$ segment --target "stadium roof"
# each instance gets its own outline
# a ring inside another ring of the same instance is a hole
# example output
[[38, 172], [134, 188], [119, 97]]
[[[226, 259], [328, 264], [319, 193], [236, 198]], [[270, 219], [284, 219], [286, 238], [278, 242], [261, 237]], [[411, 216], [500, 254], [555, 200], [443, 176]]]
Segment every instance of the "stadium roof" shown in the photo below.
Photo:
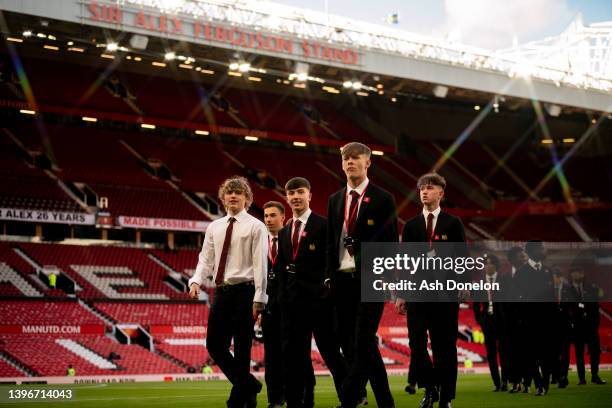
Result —
[[[24, 2], [16, 0], [0, 0], [0, 9], [133, 33], [201, 44], [230, 50], [344, 69], [347, 76], [361, 72], [513, 97], [606, 112], [612, 111], [612, 23], [601, 23], [585, 27], [578, 17], [562, 35], [509, 50], [490, 51], [337, 16], [257, 0], [50, 0], [43, 2]], [[276, 46], [262, 46], [258, 38]]]

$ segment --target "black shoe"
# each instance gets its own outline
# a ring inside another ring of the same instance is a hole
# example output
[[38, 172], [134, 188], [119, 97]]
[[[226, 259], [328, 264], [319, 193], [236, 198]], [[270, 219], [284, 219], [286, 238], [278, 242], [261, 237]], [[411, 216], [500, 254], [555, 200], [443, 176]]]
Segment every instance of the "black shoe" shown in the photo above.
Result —
[[267, 408], [282, 408], [282, 404], [280, 403], [272, 403], [268, 404]]
[[602, 379], [597, 375], [593, 376], [592, 377], [591, 382], [595, 384], [602, 385], [606, 384], [606, 381]]
[[426, 390], [425, 395], [419, 406], [419, 408], [433, 408], [434, 403], [438, 401], [439, 400], [439, 396], [438, 391], [434, 388], [432, 389]]
[[520, 393], [522, 389], [521, 386], [521, 384], [513, 384], [512, 388], [509, 391], [509, 393], [513, 394], [516, 393]]
[[567, 388], [567, 387], [569, 384], [568, 378], [564, 377], [560, 379], [559, 378], [558, 384], [558, 388], [563, 389]]
[[367, 397], [363, 397], [357, 402], [357, 406], [367, 406], [369, 403], [367, 399]]
[[499, 386], [497, 386], [491, 391], [495, 392], [499, 392], [501, 391], [501, 387]]
[[544, 396], [546, 394], [544, 389], [542, 387], [538, 387], [536, 392], [535, 395], [536, 396]]
[[450, 401], [446, 402], [440, 402], [439, 404], [439, 408], [452, 408], [452, 405]]
[[508, 391], [508, 387], [507, 383], [504, 383], [501, 387], [501, 391], [503, 392], [507, 392]]
[[585, 379], [581, 379], [578, 383], [577, 385], [586, 385], [587, 383]]
[[314, 406], [314, 390], [310, 390], [307, 392], [305, 392], [303, 406], [305, 408], [313, 408]]
[[526, 394], [530, 393], [530, 387], [528, 386], [526, 386], [524, 387], [522, 392], [524, 393], [528, 393]]
[[405, 387], [405, 392], [406, 392], [411, 395], [414, 395], [416, 393], [416, 389], [415, 385], [409, 384]]

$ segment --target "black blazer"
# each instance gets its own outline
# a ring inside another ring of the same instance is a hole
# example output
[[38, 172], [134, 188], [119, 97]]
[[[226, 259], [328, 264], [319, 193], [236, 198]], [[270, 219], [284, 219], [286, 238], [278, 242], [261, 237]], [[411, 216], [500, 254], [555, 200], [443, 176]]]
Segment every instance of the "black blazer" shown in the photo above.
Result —
[[592, 284], [584, 283], [582, 297], [579, 294], [578, 290], [570, 283], [564, 287], [562, 297], [562, 302], [564, 302], [569, 318], [571, 326], [578, 329], [590, 328], [599, 326], [600, 319], [599, 310], [599, 305], [596, 300], [599, 298], [599, 288]]
[[[370, 181], [364, 193], [358, 212], [355, 230], [352, 235], [357, 241], [354, 254], [357, 273], [361, 271], [361, 248], [359, 244], [363, 242], [398, 242], [397, 217], [396, 205], [393, 197], [390, 193], [374, 184]], [[327, 278], [334, 279], [339, 267], [340, 239], [343, 227], [347, 188], [346, 187], [330, 196], [328, 203], [327, 253], [327, 263], [326, 274]]]
[[[279, 233], [278, 257], [275, 266], [275, 272], [279, 280], [281, 302], [308, 301], [314, 301], [322, 299], [326, 293], [324, 284], [326, 263], [325, 253], [326, 249], [327, 220], [312, 211], [304, 228], [295, 261], [293, 255], [291, 236], [293, 221], [287, 224]], [[290, 263], [295, 265], [296, 273], [287, 273], [287, 267]]]
[[514, 291], [513, 298], [523, 301], [530, 302], [548, 303], [552, 304], [555, 300], [555, 296], [554, 287], [552, 279], [552, 275], [545, 266], [538, 272], [528, 262], [516, 270], [513, 288]]
[[[506, 317], [506, 310], [504, 302], [503, 304], [504, 296], [503, 290], [508, 286], [508, 277], [498, 272], [496, 283], [497, 281], [500, 285], [500, 292], [495, 291], [491, 292], [493, 305], [493, 315], [488, 315], [488, 296], [486, 291], [479, 292], [475, 297], [473, 293], [473, 307], [475, 319], [484, 330], [502, 330]], [[482, 280], [486, 282], [486, 277], [482, 276]]]
[[[442, 257], [468, 257], [468, 252], [465, 236], [465, 231], [461, 219], [446, 212], [441, 211], [436, 222], [432, 244], [437, 256]], [[426, 243], [430, 242], [427, 234], [425, 218], [421, 212], [415, 216], [407, 221], [404, 227], [402, 235], [402, 242], [407, 243], [421, 242]], [[439, 277], [443, 279], [452, 279], [460, 281], [469, 281], [470, 277], [467, 272], [460, 274], [456, 274], [449, 272], [444, 275]], [[422, 251], [427, 252], [426, 246]]]
[[[445, 243], [463, 243], [466, 241], [464, 228], [461, 219], [441, 210], [435, 227], [433, 243], [435, 248], [436, 242]], [[402, 235], [402, 242], [428, 242], [425, 218], [421, 212], [419, 214], [407, 221], [404, 227]], [[450, 255], [463, 256], [467, 256], [467, 247], [464, 245], [452, 246], [454, 253]]]

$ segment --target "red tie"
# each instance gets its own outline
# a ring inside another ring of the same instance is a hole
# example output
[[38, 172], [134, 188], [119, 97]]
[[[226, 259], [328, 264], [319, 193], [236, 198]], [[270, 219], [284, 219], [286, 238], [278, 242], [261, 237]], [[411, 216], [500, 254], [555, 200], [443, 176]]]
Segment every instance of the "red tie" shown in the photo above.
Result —
[[228, 218], [229, 225], [227, 228], [220, 259], [218, 268], [215, 280], [216, 286], [222, 285], [224, 281], [224, 276], [229, 249], [231, 241], [232, 234], [234, 222], [237, 220], [233, 217]]
[[276, 258], [277, 254], [277, 237], [273, 237], [275, 238], [272, 238], [272, 243], [271, 256], [273, 262]]
[[429, 245], [431, 249], [432, 244], [433, 230], [433, 225], [434, 215], [433, 213], [429, 213], [427, 217], [426, 231], [429, 244]]
[[354, 231], [356, 225], [357, 217], [357, 208], [359, 201], [359, 193], [354, 190], [350, 192], [351, 197], [351, 201], [349, 211], [349, 215], [347, 235], [351, 235]]
[[294, 258], [297, 253], [299, 242], [299, 232], [301, 224], [301, 221], [298, 219], [294, 221], [294, 229], [292, 237], [292, 247], [294, 255]]

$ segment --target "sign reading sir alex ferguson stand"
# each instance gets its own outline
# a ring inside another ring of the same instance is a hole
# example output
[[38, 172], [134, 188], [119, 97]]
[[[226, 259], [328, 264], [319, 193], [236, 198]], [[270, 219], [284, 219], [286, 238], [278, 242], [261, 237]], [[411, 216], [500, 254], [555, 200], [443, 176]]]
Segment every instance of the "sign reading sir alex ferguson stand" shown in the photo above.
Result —
[[249, 50], [279, 54], [286, 58], [293, 56], [308, 60], [317, 60], [349, 66], [360, 66], [360, 60], [358, 51], [348, 48], [340, 48], [323, 43], [301, 38], [288, 38], [270, 33], [261, 32], [204, 20], [181, 14], [165, 14], [152, 8], [139, 7], [128, 3], [120, 4], [109, 2], [92, 0], [82, 2], [81, 17], [85, 22], [95, 25], [102, 24], [106, 26], [110, 25], [117, 29], [130, 28], [153, 35], [160, 35], [182, 39], [188, 38], [192, 41], [228, 47], [238, 47]]

